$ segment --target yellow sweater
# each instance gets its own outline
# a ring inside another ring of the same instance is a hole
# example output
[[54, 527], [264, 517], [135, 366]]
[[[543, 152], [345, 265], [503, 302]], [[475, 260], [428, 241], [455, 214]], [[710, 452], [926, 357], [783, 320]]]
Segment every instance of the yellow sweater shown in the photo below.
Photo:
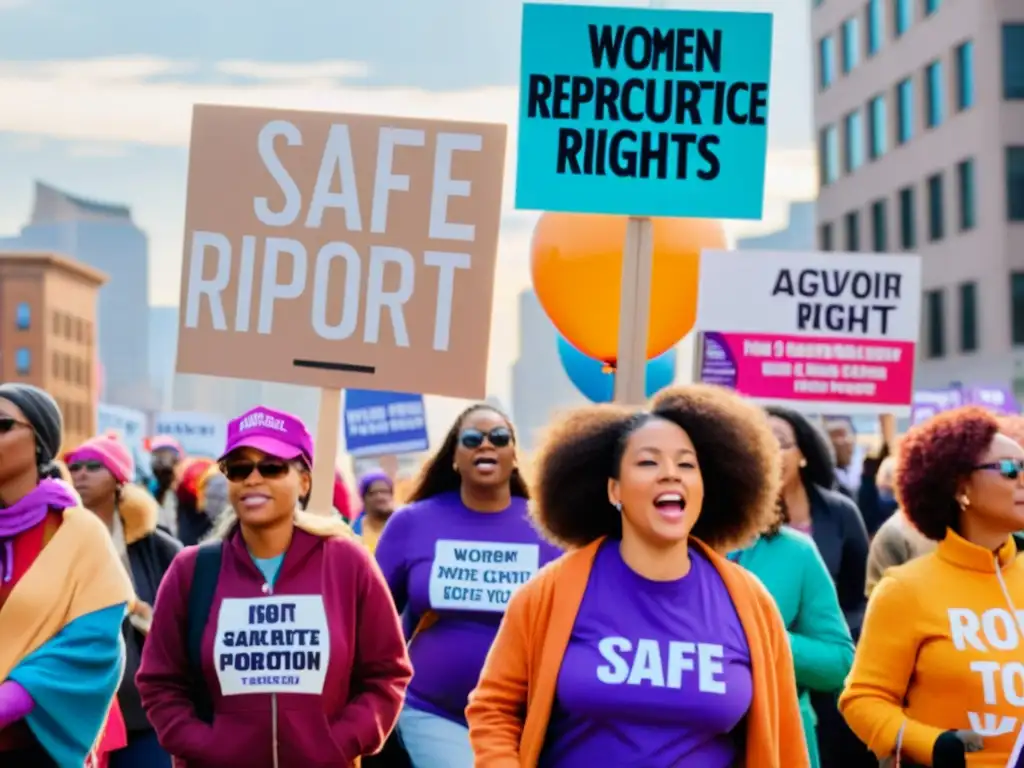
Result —
[[984, 751], [967, 756], [968, 768], [1004, 768], [1024, 743], [1024, 611], [1015, 615], [1017, 608], [1024, 609], [1024, 563], [1018, 559], [1012, 538], [995, 555], [950, 531], [935, 551], [889, 571], [871, 593], [856, 657], [838, 706], [852, 729], [880, 758], [893, 754], [904, 722], [902, 760], [929, 766], [935, 741], [946, 730], [973, 730], [983, 735]]

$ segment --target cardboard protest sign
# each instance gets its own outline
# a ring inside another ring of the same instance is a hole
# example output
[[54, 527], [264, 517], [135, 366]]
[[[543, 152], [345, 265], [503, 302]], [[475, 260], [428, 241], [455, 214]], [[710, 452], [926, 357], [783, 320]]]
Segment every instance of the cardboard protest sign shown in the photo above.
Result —
[[909, 414], [912, 399], [916, 344], [919, 336], [921, 281], [920, 257], [896, 255], [741, 251], [737, 252], [705, 251], [701, 256], [697, 325], [703, 339], [697, 351], [700, 380], [728, 386], [761, 403], [783, 404], [809, 412]]
[[383, 117], [200, 105], [194, 110], [190, 154], [177, 371], [315, 386], [334, 391], [348, 386], [471, 398], [484, 396], [506, 137], [506, 126]]
[[331, 652], [328, 623], [322, 597], [318, 595], [268, 596], [254, 599], [228, 598], [222, 601], [218, 616], [214, 647], [214, 658], [222, 695], [227, 696], [258, 693], [298, 693], [318, 696], [322, 694]]
[[767, 145], [772, 38], [772, 14], [639, 9], [526, 3], [523, 16], [516, 208], [629, 215], [761, 219]]

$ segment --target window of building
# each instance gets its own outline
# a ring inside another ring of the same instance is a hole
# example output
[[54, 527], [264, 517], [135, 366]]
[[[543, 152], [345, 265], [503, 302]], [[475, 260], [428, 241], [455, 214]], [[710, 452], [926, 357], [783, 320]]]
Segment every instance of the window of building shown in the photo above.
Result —
[[861, 113], [857, 110], [846, 115], [844, 119], [844, 168], [847, 173], [852, 173], [862, 166], [864, 161], [864, 138], [863, 123]]
[[974, 60], [973, 53], [974, 49], [972, 41], [966, 41], [957, 47], [955, 53], [957, 110], [962, 111], [968, 109], [974, 104]]
[[821, 90], [827, 89], [833, 83], [835, 76], [835, 43], [831, 34], [820, 39], [818, 44], [819, 86]]
[[833, 183], [840, 177], [839, 141], [838, 132], [835, 125], [828, 125], [821, 130], [819, 136], [819, 172], [824, 186]]
[[54, 378], [59, 378], [60, 371], [59, 366], [59, 353], [55, 352], [52, 355], [52, 374]]
[[944, 301], [944, 291], [940, 289], [927, 291], [925, 295], [926, 319], [926, 353], [928, 358], [942, 358], [945, 354]]
[[911, 0], [893, 0], [894, 28], [895, 37], [899, 38], [908, 30], [912, 23], [913, 7], [912, 9]]
[[957, 193], [959, 213], [959, 226], [961, 231], [972, 230], [976, 225], [975, 176], [974, 163], [973, 159], [966, 159], [957, 164]]
[[31, 373], [31, 351], [27, 348], [21, 347], [16, 350], [15, 357], [16, 374], [26, 376]]
[[1024, 146], [1013, 146], [1006, 149], [1006, 166], [1007, 208], [1009, 221], [1024, 222]]
[[1015, 271], [1011, 273], [1011, 329], [1012, 341], [1015, 346], [1024, 345], [1024, 272]]
[[940, 172], [929, 177], [927, 181], [928, 209], [928, 222], [929, 240], [933, 242], [940, 240], [944, 237], [944, 189], [943, 176]]
[[942, 4], [941, 0], [923, 0], [923, 5], [924, 15], [928, 16], [938, 11]]
[[896, 87], [896, 116], [897, 120], [896, 131], [896, 141], [899, 146], [911, 140], [913, 136], [913, 82], [909, 77], [898, 83]]
[[899, 191], [898, 197], [899, 201], [900, 231], [900, 245], [903, 250], [912, 250], [916, 248], [916, 231], [915, 196], [913, 187], [905, 187]]
[[934, 128], [940, 125], [944, 118], [944, 109], [942, 65], [940, 61], [934, 61], [925, 68], [925, 108], [926, 124], [928, 128]]
[[964, 353], [972, 352], [978, 350], [977, 315], [977, 284], [973, 282], [966, 282], [959, 285], [959, 335], [960, 351]]
[[883, 0], [869, 0], [866, 11], [867, 41], [867, 54], [869, 57], [878, 52], [882, 46], [885, 34]]
[[870, 159], [874, 160], [883, 156], [887, 149], [887, 127], [886, 104], [884, 95], [878, 95], [871, 99], [868, 106], [868, 137], [869, 145], [868, 150]]
[[860, 48], [859, 19], [856, 17], [852, 17], [843, 22], [842, 29], [842, 70], [843, 74], [848, 74], [858, 65], [860, 57]]
[[856, 252], [860, 251], [860, 223], [858, 211], [850, 211], [844, 217], [845, 250], [849, 252]]
[[872, 246], [873, 251], [881, 253], [887, 252], [888, 248], [887, 203], [885, 199], [879, 199], [872, 203], [871, 210]]
[[819, 226], [819, 247], [821, 251], [834, 251], [834, 246], [833, 225], [830, 223], [825, 223]]
[[29, 330], [31, 326], [31, 306], [26, 302], [19, 302], [16, 307], [15, 320], [17, 330]]
[[1024, 100], [1024, 23], [1007, 23], [1002, 26], [1003, 89], [1004, 98], [1008, 100]]

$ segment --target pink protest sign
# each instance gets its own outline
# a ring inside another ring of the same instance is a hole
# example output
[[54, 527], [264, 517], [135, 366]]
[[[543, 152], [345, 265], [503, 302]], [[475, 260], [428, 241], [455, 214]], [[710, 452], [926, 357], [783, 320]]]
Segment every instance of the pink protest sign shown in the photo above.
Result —
[[697, 324], [702, 336], [697, 352], [699, 380], [730, 387], [764, 404], [783, 404], [809, 412], [908, 414], [913, 397], [914, 366], [920, 303], [920, 261], [916, 256], [771, 252], [706, 252], [702, 254]]

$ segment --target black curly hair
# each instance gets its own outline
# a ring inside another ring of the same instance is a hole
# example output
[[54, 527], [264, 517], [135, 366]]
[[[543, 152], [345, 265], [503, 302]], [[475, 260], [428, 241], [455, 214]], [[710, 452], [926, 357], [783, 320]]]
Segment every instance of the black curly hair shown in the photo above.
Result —
[[805, 487], [818, 486], [831, 490], [837, 486], [835, 453], [831, 443], [825, 432], [800, 412], [781, 406], [767, 406], [765, 410], [767, 414], [785, 421], [793, 430], [796, 440], [796, 446], [806, 461], [806, 465], [800, 469], [801, 479]]
[[761, 410], [730, 390], [705, 384], [667, 388], [653, 399], [650, 410], [640, 413], [612, 405], [589, 406], [569, 413], [549, 433], [535, 460], [535, 502], [531, 511], [538, 525], [549, 539], [567, 548], [584, 546], [602, 536], [622, 537], [621, 513], [609, 503], [607, 479], [618, 477], [623, 454], [630, 435], [654, 418], [673, 422], [687, 433], [696, 450], [704, 485], [704, 503], [691, 534], [715, 548], [730, 546], [763, 529], [773, 512], [778, 491], [779, 465], [778, 445]]
[[[453, 469], [455, 451], [460, 431], [466, 418], [474, 413], [485, 411], [494, 413], [504, 420], [512, 435], [514, 446], [516, 442], [516, 434], [511, 419], [499, 409], [487, 403], [476, 403], [467, 408], [455, 419], [439, 449], [424, 464], [413, 485], [407, 501], [411, 503], [434, 497], [444, 493], [459, 490], [463, 478]], [[529, 499], [529, 490], [518, 468], [514, 468], [510, 480], [511, 495]]]

